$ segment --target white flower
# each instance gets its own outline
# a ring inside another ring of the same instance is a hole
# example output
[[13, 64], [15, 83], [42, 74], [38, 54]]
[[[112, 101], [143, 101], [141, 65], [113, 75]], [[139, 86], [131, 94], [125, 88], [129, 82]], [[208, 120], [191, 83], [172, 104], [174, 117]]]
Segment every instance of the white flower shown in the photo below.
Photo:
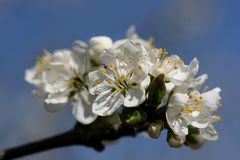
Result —
[[168, 101], [169, 97], [169, 94], [174, 90], [175, 93], [185, 93], [189, 91], [189, 89], [196, 90], [200, 88], [200, 87], [205, 81], [208, 77], [207, 74], [204, 74], [196, 78], [194, 78], [198, 71], [199, 67], [199, 63], [197, 59], [195, 57], [190, 63], [188, 67], [184, 66], [186, 68], [187, 68], [188, 73], [185, 74], [188, 75], [184, 78], [181, 84], [176, 86], [174, 83], [174, 80], [173, 82], [169, 81], [170, 82], [165, 83], [166, 89], [166, 94], [164, 98], [162, 99], [161, 104], [157, 107], [161, 107], [166, 105]]
[[212, 119], [218, 119], [217, 116], [212, 116], [212, 112], [216, 111], [220, 105], [220, 99], [221, 99], [219, 94], [221, 90], [220, 88], [216, 88], [201, 94], [197, 91], [193, 91], [188, 93], [175, 93], [170, 99], [166, 113], [167, 122], [174, 133], [180, 136], [183, 136], [188, 134], [188, 125], [190, 125], [197, 128], [205, 128], [209, 126], [212, 122]]
[[149, 74], [150, 74], [155, 77], [159, 76], [160, 74], [164, 74], [165, 82], [170, 82], [177, 86], [181, 85], [184, 81], [186, 81], [190, 74], [190, 71], [192, 66], [190, 64], [189, 66], [184, 64], [181, 58], [176, 55], [167, 56], [168, 54], [166, 50], [160, 49], [154, 49], [150, 51], [149, 52], [148, 56], [146, 59], [148, 64]]
[[116, 50], [108, 49], [102, 57], [102, 62], [104, 66], [100, 67], [99, 70], [89, 73], [89, 89], [90, 93], [97, 96], [93, 103], [93, 112], [98, 115], [103, 116], [110, 115], [116, 110], [123, 104], [127, 107], [134, 107], [140, 105], [145, 99], [145, 87], [150, 83], [150, 79], [146, 72], [142, 69], [141, 63], [146, 51], [141, 44], [128, 41], [122, 45]]
[[45, 84], [45, 90], [48, 94], [48, 95], [45, 101], [48, 104], [59, 104], [57, 103], [63, 104], [67, 102], [68, 100], [69, 93], [73, 90], [80, 90], [83, 86], [83, 80], [82, 73], [80, 73], [80, 67], [79, 67], [77, 62], [78, 56], [73, 55], [73, 53], [69, 50], [59, 50], [55, 52], [54, 52], [52, 56], [52, 60], [48, 63], [48, 65], [46, 69], [43, 73], [43, 80]]
[[[55, 112], [62, 108], [69, 100], [73, 100], [73, 112], [75, 116], [78, 121], [84, 124], [88, 124], [94, 121], [97, 116], [90, 111], [92, 110], [91, 105], [92, 101], [90, 97], [92, 97], [87, 91], [85, 79], [86, 74], [89, 70], [88, 60], [86, 56], [85, 51], [80, 46], [79, 42], [75, 45], [73, 50], [60, 50], [56, 51], [52, 54], [48, 53], [38, 61], [36, 66], [31, 70], [26, 72], [26, 80], [31, 83], [36, 85], [40, 91], [42, 91], [44, 94], [43, 98], [45, 98], [45, 109], [50, 112]], [[46, 58], [45, 56], [49, 57], [51, 58]]]

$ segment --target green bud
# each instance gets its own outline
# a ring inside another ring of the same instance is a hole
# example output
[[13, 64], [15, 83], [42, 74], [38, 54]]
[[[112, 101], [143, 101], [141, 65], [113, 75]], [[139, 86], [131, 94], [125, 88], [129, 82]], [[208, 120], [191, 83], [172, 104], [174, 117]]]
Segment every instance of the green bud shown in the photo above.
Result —
[[176, 135], [171, 131], [169, 131], [167, 137], [167, 141], [170, 147], [177, 148], [179, 148], [184, 144], [185, 140], [185, 136], [183, 137]]
[[148, 101], [149, 105], [153, 107], [157, 107], [161, 102], [161, 101], [164, 97], [166, 93], [166, 89], [164, 81], [164, 75], [162, 74], [158, 76], [154, 79], [152, 81], [147, 90], [148, 94]]
[[199, 149], [205, 144], [206, 140], [207, 139], [205, 139], [199, 134], [195, 134], [191, 135], [188, 135], [186, 138], [186, 142], [184, 143], [190, 147], [190, 148], [195, 149]]
[[150, 124], [150, 126], [149, 126], [147, 131], [148, 135], [152, 138], [158, 138], [160, 136], [161, 132], [164, 128], [164, 122], [162, 120], [158, 120]]
[[186, 137], [186, 142], [184, 143], [190, 147], [190, 148], [194, 149], [198, 149], [200, 148], [205, 144], [206, 140], [206, 139], [203, 138], [200, 134], [198, 129], [193, 127], [189, 127], [189, 133]]
[[124, 108], [120, 114], [119, 115], [121, 120], [123, 124], [129, 127], [137, 127], [141, 125], [146, 121], [147, 115], [146, 113], [139, 108], [137, 107], [133, 107], [135, 108]]

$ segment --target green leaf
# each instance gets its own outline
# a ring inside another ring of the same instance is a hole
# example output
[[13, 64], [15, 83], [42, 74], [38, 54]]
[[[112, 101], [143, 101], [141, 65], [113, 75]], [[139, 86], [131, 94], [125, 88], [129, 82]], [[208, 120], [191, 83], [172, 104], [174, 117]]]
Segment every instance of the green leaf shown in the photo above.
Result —
[[146, 120], [147, 118], [147, 114], [139, 108], [137, 107], [133, 108], [124, 108], [120, 114], [119, 115], [121, 120], [123, 124], [129, 127], [138, 127], [142, 125]]
[[166, 94], [166, 87], [164, 81], [164, 75], [162, 74], [160, 75], [154, 79], [152, 81], [150, 85], [147, 90], [148, 94], [148, 102], [151, 107], [156, 107], [160, 104], [162, 99], [163, 99]]

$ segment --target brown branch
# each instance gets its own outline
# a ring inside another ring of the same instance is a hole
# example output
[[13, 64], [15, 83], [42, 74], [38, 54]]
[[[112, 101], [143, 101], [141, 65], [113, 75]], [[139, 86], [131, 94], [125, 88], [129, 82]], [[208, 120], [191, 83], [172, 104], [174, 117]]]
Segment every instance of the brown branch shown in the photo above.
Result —
[[83, 125], [78, 123], [74, 126], [72, 130], [66, 132], [55, 136], [38, 141], [20, 146], [4, 150], [5, 151], [0, 151], [0, 160], [8, 160], [21, 157], [40, 152], [52, 149], [69, 146], [76, 145], [81, 145], [93, 148], [97, 151], [101, 151], [105, 148], [101, 141], [113, 141], [125, 136], [136, 136], [139, 132], [146, 131], [151, 123], [159, 119], [165, 120], [165, 116], [161, 110], [158, 114], [155, 109], [150, 107], [144, 104], [140, 107], [148, 114], [147, 119], [145, 123], [138, 127], [131, 128], [123, 125], [120, 120], [117, 114], [111, 116], [105, 117], [100, 117], [91, 124], [89, 125]]
[[107, 118], [97, 118], [99, 119], [90, 125], [84, 125], [77, 123], [73, 129], [64, 133], [48, 138], [38, 141], [20, 146], [8, 149], [4, 151], [0, 151], [0, 160], [8, 160], [21, 157], [40, 152], [52, 149], [69, 146], [76, 145], [81, 145], [94, 148], [97, 151], [101, 151], [105, 148], [101, 141], [107, 140], [105, 141], [111, 141], [116, 140], [124, 136], [135, 136], [139, 132], [146, 130], [146, 126], [137, 129], [135, 128], [129, 128], [122, 125], [114, 121], [115, 124], [111, 123], [105, 123]]
[[77, 141], [76, 137], [77, 135], [75, 131], [73, 130], [71, 130], [69, 131], [59, 135], [42, 140], [31, 143], [17, 147], [8, 149], [2, 152], [2, 156], [0, 159], [5, 160], [13, 159], [16, 158], [31, 154], [43, 151], [48, 150], [55, 148], [59, 148], [60, 147], [73, 145], [77, 143], [81, 144], [81, 142]]

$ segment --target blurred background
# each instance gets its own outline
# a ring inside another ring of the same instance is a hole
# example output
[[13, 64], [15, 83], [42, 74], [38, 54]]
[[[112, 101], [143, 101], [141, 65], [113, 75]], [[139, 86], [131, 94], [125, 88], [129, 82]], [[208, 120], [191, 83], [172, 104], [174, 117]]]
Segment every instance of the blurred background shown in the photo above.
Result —
[[61, 48], [70, 48], [75, 40], [80, 39], [86, 41], [91, 37], [97, 35], [108, 35], [115, 40], [124, 37], [127, 29], [132, 24], [136, 25], [137, 31], [144, 39], [154, 35], [156, 47], [167, 47], [170, 52], [181, 55], [187, 64], [192, 58], [197, 57], [200, 62], [200, 74], [208, 72], [209, 78], [207, 82], [210, 88], [217, 86], [222, 87], [222, 107], [218, 113], [222, 118], [221, 122], [215, 124], [221, 138], [215, 142], [208, 142], [202, 149], [195, 151], [185, 147], [178, 149], [169, 148], [166, 139], [166, 133], [162, 134], [161, 138], [157, 140], [149, 139], [140, 135], [135, 138], [123, 138], [113, 145], [106, 148], [104, 152], [98, 153], [91, 149], [84, 147], [72, 147], [55, 150], [22, 158], [28, 160], [56, 159], [60, 160], [73, 159], [85, 159], [89, 160], [102, 159], [113, 159], [117, 160], [126, 159], [136, 160], [181, 159], [207, 160], [214, 159], [222, 160], [229, 159], [235, 159], [240, 156], [240, 115], [239, 97], [240, 83], [240, 43], [240, 18], [239, 1], [230, 0], [226, 1], [222, 0], [129, 0], [116, 1], [112, 0], [10, 0], [0, 0], [0, 128], [0, 148], [6, 148], [43, 138], [70, 129], [75, 121], [71, 113], [71, 108], [67, 107], [54, 115], [43, 110], [42, 101], [32, 95], [33, 87], [24, 81], [24, 70], [33, 66], [37, 58], [45, 48], [51, 51]]

